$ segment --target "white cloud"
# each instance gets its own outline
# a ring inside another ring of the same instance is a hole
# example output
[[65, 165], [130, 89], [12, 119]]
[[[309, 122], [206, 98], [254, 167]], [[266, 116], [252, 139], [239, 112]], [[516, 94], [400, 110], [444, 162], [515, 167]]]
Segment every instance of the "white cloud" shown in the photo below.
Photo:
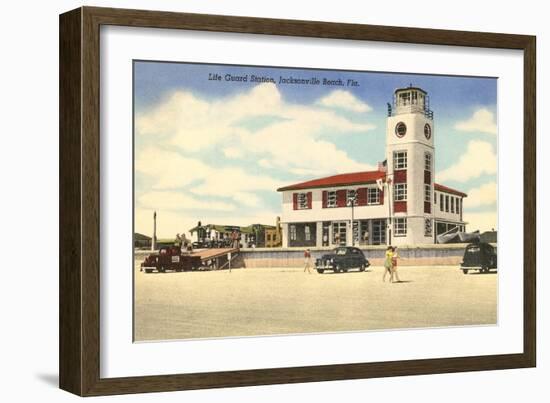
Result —
[[455, 125], [455, 129], [460, 131], [471, 132], [479, 132], [483, 133], [497, 135], [497, 127], [494, 115], [491, 111], [485, 108], [481, 108], [474, 112], [472, 116], [468, 119], [464, 121], [458, 122]]
[[[161, 142], [188, 152], [198, 152], [210, 147], [221, 146], [226, 158], [240, 158], [245, 154], [257, 154], [262, 167], [274, 166], [292, 172], [296, 169], [314, 169], [321, 174], [374, 168], [364, 163], [353, 160], [346, 152], [339, 150], [327, 139], [351, 133], [366, 133], [374, 128], [373, 124], [353, 122], [330, 109], [318, 106], [308, 106], [284, 103], [276, 85], [267, 83], [254, 87], [246, 93], [214, 101], [203, 100], [188, 92], [178, 91], [151, 109], [139, 115], [136, 119], [136, 129], [138, 136], [150, 137], [154, 135], [156, 143]], [[344, 91], [335, 91], [328, 99], [323, 97], [325, 103], [363, 110], [369, 106]], [[266, 124], [255, 130], [242, 123], [252, 119], [266, 119]]]
[[272, 163], [269, 160], [265, 159], [261, 159], [258, 161], [258, 165], [264, 168], [272, 168], [274, 167]]
[[201, 210], [231, 211], [236, 209], [234, 204], [223, 202], [199, 199], [191, 197], [181, 192], [167, 191], [152, 191], [140, 195], [137, 199], [138, 204], [144, 208], [154, 209], [166, 211]]
[[342, 90], [335, 90], [326, 96], [320, 99], [317, 104], [327, 107], [332, 107], [346, 109], [356, 112], [367, 112], [373, 109], [370, 106], [356, 97], [348, 91]]
[[495, 210], [480, 212], [470, 212], [470, 213], [465, 210], [464, 213], [464, 219], [467, 223], [466, 231], [471, 232], [478, 230], [481, 232], [487, 231], [491, 231], [493, 229], [498, 230], [497, 214]]
[[135, 166], [136, 172], [144, 176], [150, 177], [154, 180], [153, 189], [175, 189], [185, 186], [202, 177], [209, 174], [211, 170], [209, 166], [197, 159], [185, 157], [174, 151], [166, 151], [156, 147], [147, 147], [137, 152], [136, 157]]
[[269, 176], [251, 174], [246, 172], [240, 168], [228, 167], [212, 170], [201, 178], [201, 183], [190, 188], [191, 192], [198, 195], [214, 196], [235, 197], [236, 194], [243, 193], [249, 193], [255, 191], [274, 191], [284, 183]]
[[475, 188], [473, 188], [466, 192], [468, 195], [468, 197], [464, 199], [465, 209], [476, 207], [494, 205], [497, 200], [497, 186], [496, 182], [490, 182]]
[[240, 192], [232, 194], [233, 199], [238, 202], [246, 206], [253, 207], [259, 205], [260, 199], [254, 193], [246, 192]]
[[[156, 191], [163, 191], [179, 189], [187, 187], [189, 192], [195, 195], [220, 197], [234, 200], [249, 206], [253, 206], [259, 204], [259, 198], [252, 193], [259, 191], [274, 191], [285, 183], [268, 176], [247, 172], [237, 167], [220, 167], [214, 168], [197, 159], [184, 157], [176, 152], [162, 150], [155, 147], [148, 147], [137, 154], [136, 163], [136, 170], [144, 177], [149, 178], [152, 182], [151, 188]], [[180, 205], [188, 204], [199, 209], [200, 205], [193, 203], [190, 198], [183, 199], [184, 192], [174, 192], [174, 195], [180, 195], [176, 202]], [[148, 202], [147, 207], [156, 207], [146, 198], [138, 197], [138, 202]], [[220, 204], [219, 208], [212, 205], [213, 209], [228, 210]], [[167, 194], [169, 196], [168, 192], [156, 192], [155, 195]], [[166, 206], [171, 205], [171, 200]]]
[[223, 149], [223, 152], [226, 158], [235, 159], [242, 158], [244, 154], [243, 153], [242, 149], [235, 147], [228, 147]]
[[485, 174], [495, 174], [497, 171], [497, 158], [492, 145], [488, 142], [477, 140], [473, 140], [468, 143], [466, 152], [459, 158], [458, 162], [436, 174], [437, 181], [442, 182], [450, 180], [461, 182], [465, 182], [471, 179], [479, 177]]

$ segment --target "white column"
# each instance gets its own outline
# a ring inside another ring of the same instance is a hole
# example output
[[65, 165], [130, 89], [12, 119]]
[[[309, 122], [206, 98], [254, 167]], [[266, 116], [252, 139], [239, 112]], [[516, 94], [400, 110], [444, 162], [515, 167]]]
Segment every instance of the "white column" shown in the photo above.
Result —
[[316, 247], [321, 247], [322, 245], [323, 226], [323, 222], [322, 221], [318, 221], [316, 225]]
[[287, 247], [289, 246], [288, 241], [289, 243], [288, 228], [288, 223], [283, 223], [281, 224], [282, 234], [282, 247]]

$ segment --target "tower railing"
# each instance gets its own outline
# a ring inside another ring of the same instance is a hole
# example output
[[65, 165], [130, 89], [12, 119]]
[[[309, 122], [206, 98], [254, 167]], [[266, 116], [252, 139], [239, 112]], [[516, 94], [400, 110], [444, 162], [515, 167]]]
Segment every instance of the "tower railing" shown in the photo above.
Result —
[[434, 116], [434, 112], [430, 109], [429, 104], [429, 96], [426, 95], [423, 102], [418, 101], [420, 100], [398, 101], [394, 94], [394, 96], [391, 104], [387, 102], [387, 116], [390, 117], [406, 113], [423, 113], [425, 117], [433, 120]]

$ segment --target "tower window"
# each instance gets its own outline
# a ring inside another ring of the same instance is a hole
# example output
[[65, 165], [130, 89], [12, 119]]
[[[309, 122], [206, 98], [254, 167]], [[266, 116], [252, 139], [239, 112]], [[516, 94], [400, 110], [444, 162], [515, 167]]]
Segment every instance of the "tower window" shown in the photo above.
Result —
[[406, 124], [402, 122], [400, 122], [396, 125], [395, 132], [395, 133], [397, 137], [401, 138], [404, 136], [405, 136], [407, 129]]
[[428, 218], [425, 218], [425, 228], [424, 226], [425, 232], [425, 236], [432, 236], [433, 234], [433, 232], [432, 219]]
[[394, 185], [394, 200], [397, 201], [406, 201], [407, 199], [407, 184], [405, 183], [399, 183]]
[[432, 154], [428, 152], [426, 152], [425, 155], [425, 170], [430, 171], [432, 170]]
[[407, 234], [407, 218], [395, 218], [394, 221], [394, 234], [396, 237], [401, 236], [406, 236]]
[[397, 151], [393, 153], [394, 163], [394, 170], [407, 169], [407, 151]]
[[427, 202], [431, 202], [431, 185], [429, 184], [425, 184], [425, 201]]
[[431, 127], [427, 122], [424, 127], [424, 134], [427, 140], [429, 140], [431, 138], [432, 132]]

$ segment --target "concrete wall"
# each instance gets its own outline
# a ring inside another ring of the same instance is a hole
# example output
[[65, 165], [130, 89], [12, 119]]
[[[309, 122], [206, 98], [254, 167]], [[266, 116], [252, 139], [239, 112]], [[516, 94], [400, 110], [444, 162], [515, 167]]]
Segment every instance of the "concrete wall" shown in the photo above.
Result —
[[[448, 245], [428, 245], [400, 246], [398, 252], [400, 256], [399, 265], [404, 266], [435, 265], [459, 265], [462, 260], [463, 255], [466, 244], [452, 244]], [[239, 254], [244, 267], [249, 268], [263, 267], [267, 268], [276, 267], [300, 267], [304, 265], [304, 248], [280, 248], [276, 249], [268, 248], [257, 248], [253, 250], [241, 250]], [[369, 246], [371, 247], [361, 248], [364, 252], [367, 258], [373, 266], [382, 266], [385, 254], [386, 246]], [[311, 251], [313, 259], [318, 258], [332, 250], [332, 248], [312, 248]]]

